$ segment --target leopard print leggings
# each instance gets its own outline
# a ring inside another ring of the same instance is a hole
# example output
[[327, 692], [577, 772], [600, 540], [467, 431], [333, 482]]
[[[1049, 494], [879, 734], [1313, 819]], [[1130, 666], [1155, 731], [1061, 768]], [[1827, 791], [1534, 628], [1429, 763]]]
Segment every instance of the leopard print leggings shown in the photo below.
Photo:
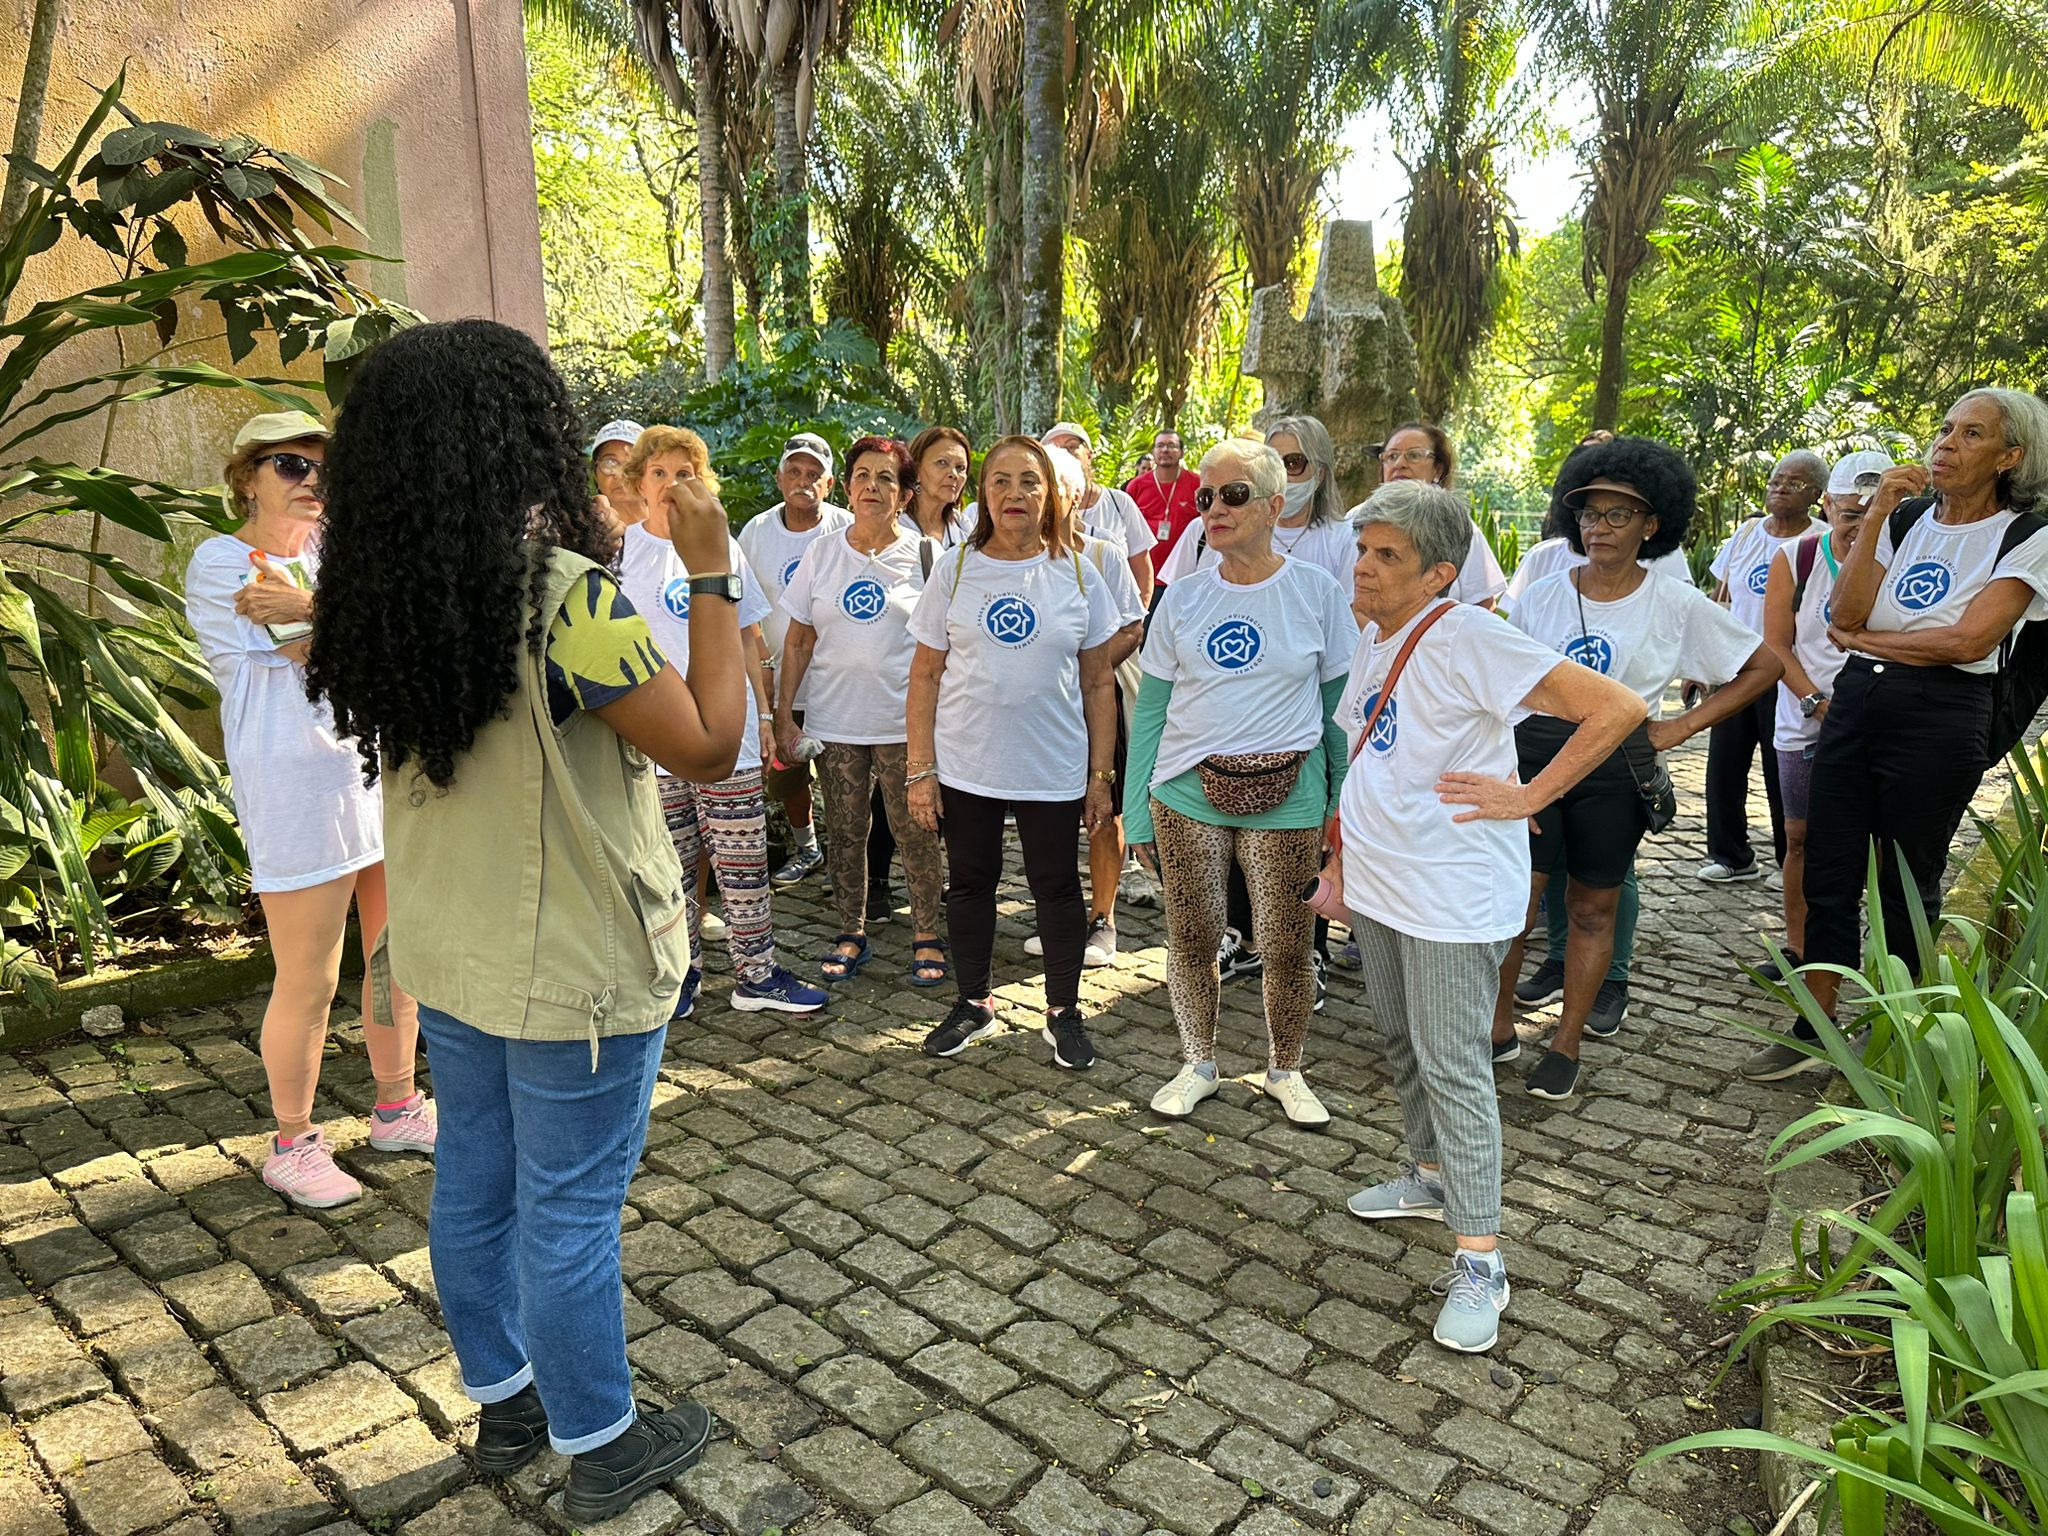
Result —
[[1271, 1069], [1298, 1070], [1315, 996], [1310, 956], [1313, 913], [1300, 899], [1301, 888], [1319, 872], [1323, 829], [1247, 829], [1203, 823], [1152, 800], [1156, 842], [1166, 894], [1168, 930], [1168, 987], [1185, 1060], [1194, 1064], [1214, 1060], [1220, 986], [1216, 957], [1226, 924], [1226, 890], [1233, 857], [1244, 869], [1253, 911], [1252, 943], [1263, 957], [1263, 998], [1269, 1031]]

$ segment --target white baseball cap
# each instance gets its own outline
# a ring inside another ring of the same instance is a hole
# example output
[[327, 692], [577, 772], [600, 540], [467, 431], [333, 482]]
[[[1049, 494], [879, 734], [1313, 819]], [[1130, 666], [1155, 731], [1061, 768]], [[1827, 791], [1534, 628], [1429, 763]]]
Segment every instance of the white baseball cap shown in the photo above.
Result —
[[637, 422], [621, 419], [605, 424], [591, 440], [586, 450], [587, 454], [594, 456], [600, 447], [609, 442], [624, 442], [630, 446], [641, 436], [645, 429]]
[[1092, 440], [1086, 429], [1077, 423], [1061, 422], [1053, 425], [1040, 438], [1041, 444], [1051, 446], [1055, 438], [1066, 436], [1077, 438], [1082, 446], [1092, 452]]
[[1848, 454], [1834, 464], [1828, 478], [1825, 492], [1831, 496], [1856, 496], [1865, 503], [1870, 499], [1883, 472], [1895, 465], [1892, 455], [1876, 450], [1864, 450]]
[[797, 433], [785, 440], [777, 468], [785, 467], [793, 456], [802, 455], [811, 457], [820, 463], [825, 474], [833, 474], [834, 460], [832, 450], [822, 437], [812, 433]]

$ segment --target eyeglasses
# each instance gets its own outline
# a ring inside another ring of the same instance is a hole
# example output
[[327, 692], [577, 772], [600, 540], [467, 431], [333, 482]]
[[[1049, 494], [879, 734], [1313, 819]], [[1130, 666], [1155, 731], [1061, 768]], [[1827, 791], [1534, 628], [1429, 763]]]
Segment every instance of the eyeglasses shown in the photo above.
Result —
[[1237, 481], [1218, 488], [1203, 486], [1196, 491], [1195, 502], [1198, 511], [1205, 512], [1211, 509], [1219, 497], [1227, 507], [1236, 508], [1243, 507], [1253, 498], [1253, 489], [1249, 482]]
[[1389, 451], [1382, 448], [1376, 451], [1376, 457], [1384, 464], [1400, 464], [1419, 465], [1433, 461], [1437, 456], [1432, 448], [1414, 448], [1403, 450]]
[[297, 453], [281, 452], [259, 456], [254, 462], [259, 465], [266, 462], [270, 463], [279, 477], [288, 484], [297, 485], [322, 472], [323, 466], [322, 462]]
[[598, 472], [604, 474], [617, 474], [622, 473], [626, 460], [615, 456], [605, 456], [596, 460], [595, 467]]
[[1286, 471], [1290, 476], [1305, 474], [1310, 467], [1311, 462], [1307, 455], [1297, 452], [1282, 455], [1281, 460]]
[[1773, 477], [1767, 481], [1767, 490], [1779, 490], [1796, 492], [1811, 489], [1813, 484], [1803, 477], [1793, 476], [1784, 478]]
[[1586, 506], [1576, 510], [1576, 520], [1581, 527], [1590, 527], [1605, 523], [1609, 528], [1620, 529], [1625, 527], [1637, 516], [1644, 515], [1644, 508], [1634, 505], [1618, 505], [1601, 508]]

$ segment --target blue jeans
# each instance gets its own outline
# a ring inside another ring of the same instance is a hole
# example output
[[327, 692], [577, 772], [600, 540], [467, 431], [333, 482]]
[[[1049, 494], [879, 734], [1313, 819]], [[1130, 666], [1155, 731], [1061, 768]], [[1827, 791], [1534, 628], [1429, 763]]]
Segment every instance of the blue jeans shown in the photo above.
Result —
[[429, 1234], [434, 1281], [468, 1395], [479, 1404], [503, 1401], [533, 1382], [544, 1402], [554, 1449], [571, 1456], [606, 1444], [632, 1425], [636, 1414], [626, 1353], [619, 1225], [625, 1192], [642, 1149], [666, 1029], [604, 1039], [594, 1071], [588, 1041], [517, 1041], [493, 1036], [423, 1004], [419, 1011], [439, 1112], [453, 1133], [439, 1144]]

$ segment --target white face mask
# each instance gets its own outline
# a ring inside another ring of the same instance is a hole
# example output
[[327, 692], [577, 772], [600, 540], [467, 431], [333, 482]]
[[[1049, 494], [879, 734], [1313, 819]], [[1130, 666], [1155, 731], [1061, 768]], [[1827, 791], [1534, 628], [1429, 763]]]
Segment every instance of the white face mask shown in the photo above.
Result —
[[1288, 483], [1284, 488], [1284, 506], [1283, 517], [1290, 519], [1299, 516], [1309, 508], [1318, 488], [1318, 483], [1313, 480], [1299, 483]]

